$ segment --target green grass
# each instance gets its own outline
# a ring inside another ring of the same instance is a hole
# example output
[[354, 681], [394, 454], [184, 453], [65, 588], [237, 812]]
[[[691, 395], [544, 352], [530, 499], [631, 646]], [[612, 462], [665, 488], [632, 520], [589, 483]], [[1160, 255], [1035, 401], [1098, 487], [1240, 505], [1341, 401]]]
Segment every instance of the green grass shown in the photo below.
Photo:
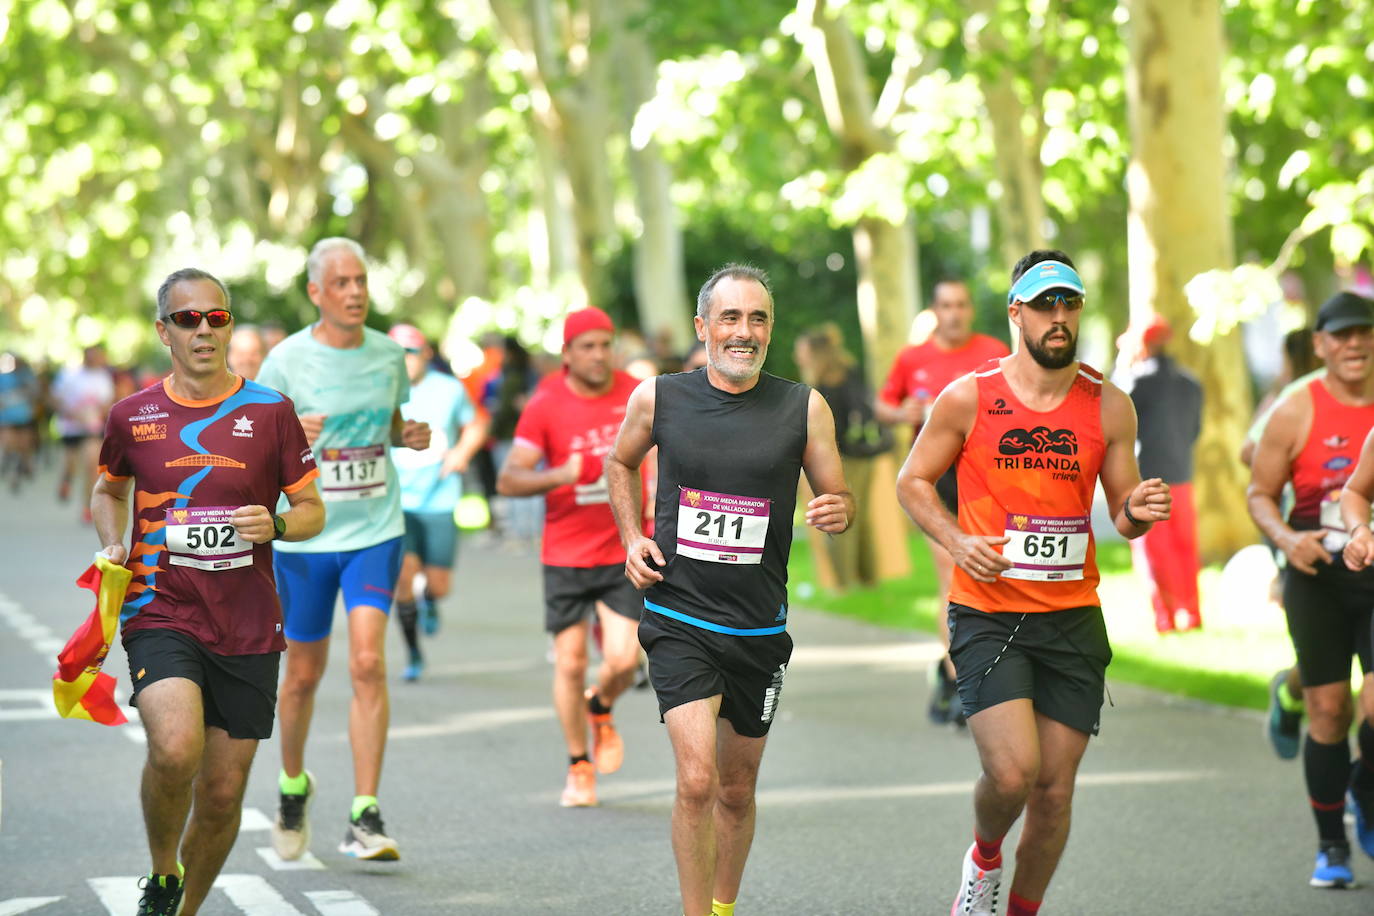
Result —
[[[1179, 695], [1228, 705], [1264, 709], [1268, 681], [1275, 671], [1293, 664], [1293, 654], [1281, 609], [1268, 599], [1271, 574], [1261, 553], [1250, 553], [1225, 571], [1215, 566], [1204, 569], [1200, 578], [1203, 630], [1160, 637], [1155, 631], [1146, 582], [1132, 570], [1129, 546], [1119, 541], [1098, 544], [1098, 562], [1102, 577], [1099, 591], [1115, 656], [1109, 670], [1111, 679], [1143, 685]], [[802, 606], [894, 628], [936, 632], [936, 579], [923, 538], [912, 536], [908, 545], [913, 567], [910, 575], [874, 587], [837, 594], [817, 587], [810, 544], [801, 536], [794, 540], [789, 572], [791, 600]]]

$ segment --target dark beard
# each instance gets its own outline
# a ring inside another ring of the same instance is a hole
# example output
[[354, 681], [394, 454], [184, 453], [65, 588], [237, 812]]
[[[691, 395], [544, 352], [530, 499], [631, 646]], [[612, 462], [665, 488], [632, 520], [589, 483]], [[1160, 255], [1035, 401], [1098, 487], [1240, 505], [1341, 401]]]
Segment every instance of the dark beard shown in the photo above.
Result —
[[[1052, 352], [1037, 341], [1033, 341], [1026, 337], [1023, 341], [1027, 350], [1038, 365], [1049, 370], [1065, 369], [1076, 360], [1077, 337], [1071, 335], [1068, 347], [1057, 353]], [[1062, 333], [1069, 334], [1066, 329]]]

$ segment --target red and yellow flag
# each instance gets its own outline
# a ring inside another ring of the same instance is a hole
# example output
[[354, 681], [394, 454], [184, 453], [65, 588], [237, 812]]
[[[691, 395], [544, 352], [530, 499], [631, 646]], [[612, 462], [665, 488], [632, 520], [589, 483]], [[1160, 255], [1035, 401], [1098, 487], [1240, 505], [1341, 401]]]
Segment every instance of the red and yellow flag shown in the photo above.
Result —
[[59, 668], [53, 679], [54, 701], [59, 715], [66, 718], [85, 719], [107, 725], [119, 725], [128, 722], [113, 695], [116, 679], [100, 670], [116, 633], [120, 610], [133, 573], [129, 570], [112, 562], [102, 554], [97, 554], [94, 562], [76, 582], [78, 586], [95, 592], [96, 607], [88, 618], [74, 633], [58, 656]]

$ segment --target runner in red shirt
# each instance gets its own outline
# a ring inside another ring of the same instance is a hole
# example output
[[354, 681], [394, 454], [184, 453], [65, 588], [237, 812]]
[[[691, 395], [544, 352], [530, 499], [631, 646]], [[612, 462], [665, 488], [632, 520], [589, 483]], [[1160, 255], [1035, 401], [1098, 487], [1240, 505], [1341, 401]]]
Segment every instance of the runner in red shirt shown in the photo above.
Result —
[[[314, 481], [319, 473], [291, 401], [282, 394], [229, 373], [225, 359], [233, 325], [228, 294], [219, 280], [202, 271], [187, 268], [171, 274], [158, 291], [157, 332], [171, 354], [173, 373], [163, 381], [115, 404], [108, 419], [90, 510], [106, 556], [134, 573], [121, 613], [122, 635], [148, 745], [141, 798], [154, 870], [143, 882], [140, 915], [194, 914], [208, 892], [237, 836], [243, 791], [258, 741], [272, 734], [280, 653], [285, 649], [281, 609], [274, 584], [272, 539], [305, 540], [321, 531], [325, 511]], [[290, 508], [279, 516], [272, 512], [280, 493], [286, 493]], [[132, 550], [123, 546], [131, 512], [135, 523]]]
[[[987, 361], [1008, 355], [1009, 349], [998, 339], [971, 331], [975, 308], [966, 282], [949, 278], [936, 283], [930, 310], [938, 322], [928, 341], [902, 348], [877, 399], [875, 414], [881, 423], [912, 425], [914, 434], [919, 434], [933, 400], [952, 382]], [[955, 692], [955, 670], [948, 654], [950, 638], [944, 613], [936, 613], [939, 631], [946, 653], [933, 670], [935, 682], [927, 715], [936, 724], [951, 722], [961, 726], [965, 723], [959, 704], [952, 702]], [[939, 587], [937, 608], [943, 609], [948, 599], [955, 563], [940, 543], [926, 536]], [[958, 511], [957, 464], [939, 479], [935, 487], [944, 505], [951, 512]]]
[[[564, 807], [596, 805], [595, 773], [615, 773], [623, 760], [623, 744], [611, 721], [611, 705], [633, 680], [638, 658], [637, 628], [643, 603], [641, 594], [624, 577], [625, 553], [610, 509], [603, 467], [625, 415], [626, 404], [638, 380], [611, 367], [613, 323], [601, 309], [587, 308], [569, 314], [564, 323], [563, 372], [541, 386], [526, 407], [516, 427], [513, 447], [499, 475], [497, 490], [504, 496], [523, 497], [545, 494], [546, 510], [542, 553], [547, 630], [554, 635], [555, 672], [553, 696], [571, 761], [561, 802]], [[594, 610], [602, 628], [602, 662], [595, 687], [585, 689], [590, 619]], [[589, 760], [587, 733], [589, 724], [594, 737]]]

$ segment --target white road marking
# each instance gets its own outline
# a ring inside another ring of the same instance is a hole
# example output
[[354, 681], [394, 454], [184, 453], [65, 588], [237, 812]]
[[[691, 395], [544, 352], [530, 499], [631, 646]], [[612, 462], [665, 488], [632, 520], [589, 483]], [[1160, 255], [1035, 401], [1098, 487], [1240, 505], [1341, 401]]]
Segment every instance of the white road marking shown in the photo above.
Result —
[[[50, 663], [55, 662], [55, 657], [66, 645], [66, 641], [56, 637], [48, 627], [37, 621], [35, 617], [6, 595], [0, 592], [0, 618], [19, 634], [21, 639], [32, 647]], [[43, 704], [53, 715], [37, 715], [28, 710], [14, 711], [0, 709], [0, 721], [12, 721], [50, 719], [60, 719], [53, 704], [50, 691], [36, 691], [45, 697]], [[122, 697], [117, 693], [116, 698], [124, 709], [129, 724], [119, 729], [125, 738], [135, 743], [146, 744], [146, 734], [137, 724], [137, 715], [135, 710], [125, 705]], [[24, 691], [0, 691], [0, 694], [20, 693]]]
[[796, 668], [810, 669], [863, 666], [906, 670], [923, 668], [944, 654], [943, 647], [936, 641], [917, 642], [906, 642], [846, 645], [821, 645], [799, 646], [794, 650], [789, 666], [789, 670]]
[[379, 911], [353, 892], [345, 890], [336, 890], [332, 891], [306, 891], [305, 895], [322, 916], [380, 916]]
[[254, 807], [244, 807], [241, 813], [240, 833], [246, 832], [270, 830], [272, 825], [272, 820], [262, 811]]
[[388, 739], [423, 738], [477, 732], [506, 726], [551, 719], [555, 716], [550, 707], [532, 707], [527, 708], [497, 709], [456, 715], [434, 723], [391, 728], [388, 733]]
[[299, 859], [290, 861], [284, 860], [270, 847], [258, 847], [255, 852], [275, 871], [325, 870], [326, 866], [307, 849]]
[[232, 875], [221, 875], [215, 882], [214, 886], [222, 890], [239, 909], [248, 916], [303, 916], [299, 910], [292, 905], [262, 877], [257, 875], [236, 874]]
[[[955, 796], [972, 793], [975, 784], [971, 781], [939, 783], [852, 787], [847, 786], [799, 787], [789, 789], [763, 790], [758, 793], [758, 802], [763, 805], [882, 800], [938, 796]], [[1196, 771], [1145, 771], [1079, 774], [1076, 785], [1080, 788], [1131, 785], [1145, 785], [1208, 780], [1220, 777], [1217, 771], [1200, 770]]]
[[32, 688], [0, 689], [0, 721], [40, 720], [50, 718], [58, 718], [56, 709], [53, 703], [51, 691]]
[[[252, 916], [305, 916], [291, 904], [261, 876], [246, 874], [226, 874], [219, 877], [214, 884], [236, 908], [234, 912]], [[88, 879], [88, 884], [96, 894], [109, 916], [126, 916], [136, 910], [141, 894], [138, 877], [122, 876]]]
[[[0, 916], [17, 916], [40, 908], [63, 899], [62, 897], [28, 897], [26, 898], [15, 898], [5, 901], [0, 901]], [[359, 916], [363, 913], [359, 911]]]

